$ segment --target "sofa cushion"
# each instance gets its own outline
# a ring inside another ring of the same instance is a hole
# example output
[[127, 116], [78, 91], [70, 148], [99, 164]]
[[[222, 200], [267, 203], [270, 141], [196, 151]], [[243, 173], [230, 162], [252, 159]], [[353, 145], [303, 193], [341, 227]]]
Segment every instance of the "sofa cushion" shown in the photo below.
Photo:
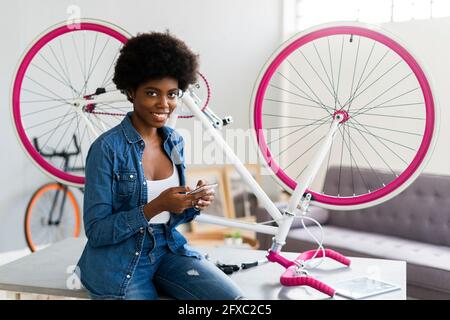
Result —
[[[421, 174], [408, 188], [395, 197], [379, 205], [365, 209], [350, 211], [331, 211], [328, 220], [328, 224], [349, 229], [376, 233], [444, 246], [450, 246], [450, 177], [428, 174]], [[341, 192], [351, 192], [347, 190], [342, 191], [344, 187], [350, 188], [351, 183], [345, 183], [344, 179], [351, 179], [350, 168], [342, 168], [341, 172], [336, 168], [330, 168], [327, 174], [324, 192], [336, 193], [340, 180]], [[373, 174], [370, 170], [361, 169], [360, 171], [368, 183], [375, 181]], [[387, 180], [389, 175], [379, 172], [381, 178]]]

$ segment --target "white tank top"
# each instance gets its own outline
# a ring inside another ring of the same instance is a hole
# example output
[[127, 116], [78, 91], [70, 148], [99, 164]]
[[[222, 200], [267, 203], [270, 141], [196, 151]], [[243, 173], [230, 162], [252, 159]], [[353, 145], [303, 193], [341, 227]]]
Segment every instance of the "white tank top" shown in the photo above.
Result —
[[[167, 178], [159, 180], [147, 180], [147, 184], [148, 202], [149, 202], [159, 196], [162, 192], [171, 187], [176, 187], [180, 186], [180, 184], [178, 172], [175, 166], [172, 161], [173, 168], [173, 172], [171, 176]], [[170, 211], [163, 211], [150, 219], [149, 224], [167, 223], [170, 219]]]

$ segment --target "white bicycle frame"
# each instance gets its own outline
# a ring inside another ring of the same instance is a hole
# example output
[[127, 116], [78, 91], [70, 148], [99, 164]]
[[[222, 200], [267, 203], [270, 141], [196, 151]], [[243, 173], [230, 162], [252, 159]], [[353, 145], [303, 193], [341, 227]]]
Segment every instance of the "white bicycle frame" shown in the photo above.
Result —
[[[193, 115], [200, 121], [204, 128], [211, 136], [237, 171], [243, 178], [244, 182], [248, 185], [261, 203], [278, 225], [278, 227], [239, 221], [232, 219], [218, 217], [206, 214], [200, 214], [195, 221], [206, 223], [239, 228], [267, 234], [274, 234], [274, 243], [272, 251], [278, 252], [285, 243], [287, 235], [290, 229], [295, 216], [295, 209], [299, 207], [301, 210], [301, 214], [305, 214], [311, 198], [310, 195], [303, 197], [307, 189], [310, 185], [320, 168], [332, 144], [333, 138], [343, 118], [340, 114], [336, 116], [323, 142], [318, 151], [314, 156], [311, 163], [301, 176], [297, 179], [297, 185], [286, 209], [282, 215], [279, 210], [253, 177], [241, 161], [234, 152], [228, 145], [220, 133], [212, 124], [210, 119], [199, 109], [192, 96], [186, 92], [182, 98], [183, 101]], [[171, 127], [175, 127], [175, 123], [177, 118], [176, 115], [167, 122]], [[298, 206], [302, 200], [301, 207]]]
[[[336, 115], [330, 128], [326, 136], [319, 149], [314, 156], [310, 164], [304, 172], [297, 180], [297, 185], [290, 199], [287, 209], [281, 214], [279, 210], [253, 177], [241, 161], [234, 152], [228, 145], [219, 132], [216, 127], [221, 127], [217, 122], [216, 116], [212, 112], [210, 108], [206, 108], [204, 111], [200, 110], [195, 100], [199, 101], [198, 97], [191, 90], [187, 90], [183, 96], [182, 100], [194, 117], [198, 119], [217, 144], [224, 152], [228, 159], [236, 169], [264, 207], [276, 222], [278, 226], [271, 226], [254, 223], [244, 222], [233, 219], [218, 217], [206, 214], [201, 214], [196, 217], [196, 221], [203, 223], [213, 224], [254, 231], [256, 232], [274, 235], [273, 245], [271, 250], [278, 253], [285, 242], [289, 231], [296, 214], [294, 209], [299, 208], [302, 215], [306, 214], [311, 198], [310, 194], [304, 196], [307, 189], [315, 177], [328, 152], [331, 147], [334, 136], [338, 128], [344, 117], [340, 114]], [[123, 95], [119, 91], [115, 91], [93, 97], [89, 99], [82, 99], [74, 100], [72, 103], [95, 135], [99, 135], [94, 128], [93, 124], [84, 115], [82, 109], [85, 105], [99, 103], [107, 103], [125, 101]], [[166, 124], [175, 129], [176, 121], [178, 116], [174, 111]], [[216, 126], [213, 125], [214, 121]]]

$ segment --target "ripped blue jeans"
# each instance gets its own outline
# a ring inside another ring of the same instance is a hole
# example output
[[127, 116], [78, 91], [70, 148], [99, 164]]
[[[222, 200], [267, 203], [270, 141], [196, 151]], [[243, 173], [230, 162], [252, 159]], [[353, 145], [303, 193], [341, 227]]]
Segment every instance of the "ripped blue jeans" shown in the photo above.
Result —
[[215, 265], [203, 257], [199, 258], [175, 254], [169, 249], [166, 242], [164, 225], [160, 224], [150, 224], [147, 232], [149, 233], [145, 238], [142, 252], [134, 273], [125, 294], [125, 299], [130, 300], [153, 300], [158, 299], [158, 295], [164, 295], [175, 299], [184, 300], [231, 300], [243, 298], [243, 293], [235, 283]]

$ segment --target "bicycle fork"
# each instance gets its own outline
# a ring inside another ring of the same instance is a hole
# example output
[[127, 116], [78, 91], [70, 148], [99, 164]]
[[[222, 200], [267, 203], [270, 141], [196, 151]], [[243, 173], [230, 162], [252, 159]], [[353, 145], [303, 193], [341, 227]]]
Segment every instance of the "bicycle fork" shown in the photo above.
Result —
[[[52, 203], [47, 222], [48, 225], [54, 225], [58, 226], [60, 223], [65, 205], [65, 203], [67, 196], [68, 187], [64, 185], [63, 184], [63, 188], [62, 192], [61, 189], [57, 189], [54, 197]], [[54, 214], [58, 201], [61, 191], [62, 193], [62, 198], [61, 203], [59, 208], [58, 217], [55, 221], [53, 218]]]

